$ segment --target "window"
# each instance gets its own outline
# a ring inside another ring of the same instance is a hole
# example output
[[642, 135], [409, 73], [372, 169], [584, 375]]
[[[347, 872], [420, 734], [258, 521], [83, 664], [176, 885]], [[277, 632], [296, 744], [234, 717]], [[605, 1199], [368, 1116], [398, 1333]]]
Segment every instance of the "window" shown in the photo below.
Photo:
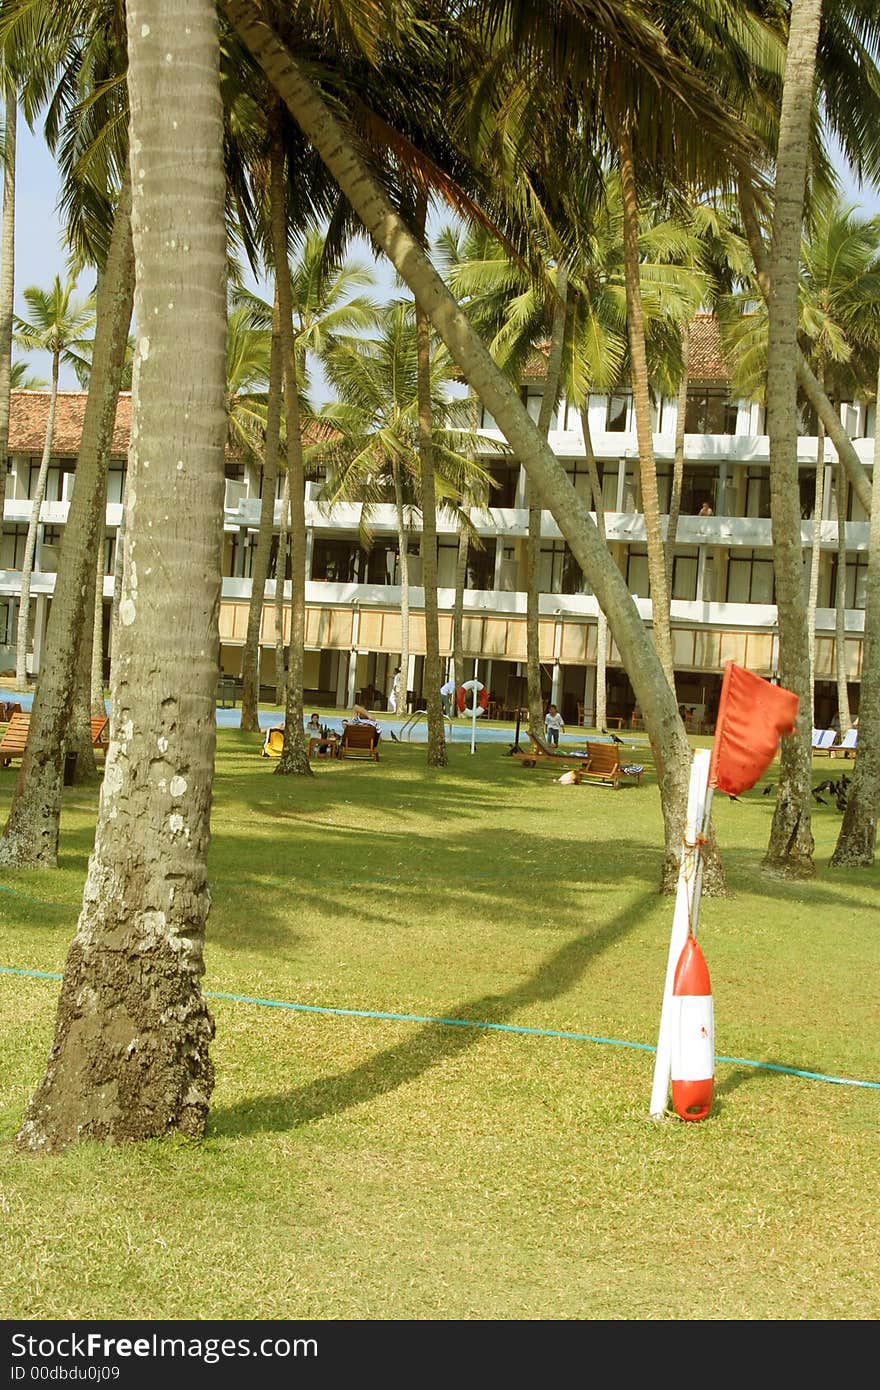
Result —
[[695, 601], [697, 594], [698, 557], [696, 551], [688, 553], [684, 552], [675, 555], [673, 565], [672, 585], [671, 598], [687, 601]]
[[631, 402], [631, 392], [615, 392], [608, 397], [605, 428], [609, 432], [623, 432], [627, 431]]
[[775, 586], [772, 560], [755, 551], [745, 551], [731, 554], [728, 565], [726, 601], [734, 603], [747, 603], [770, 604], [775, 603]]
[[516, 505], [516, 496], [520, 470], [518, 464], [510, 465], [498, 460], [492, 460], [486, 464], [487, 470], [495, 481], [496, 486], [490, 488], [487, 500], [489, 507], [498, 507], [511, 508]]
[[[594, 510], [594, 501], [589, 470], [585, 461], [565, 461], [565, 470], [578, 496], [582, 499], [589, 510]], [[597, 470], [601, 483], [603, 467], [601, 463], [597, 463]], [[615, 476], [615, 490], [616, 488], [616, 474]]]
[[[521, 398], [531, 419], [537, 424], [540, 414], [544, 393], [543, 388], [526, 386], [521, 388]], [[558, 407], [554, 407], [550, 421], [549, 429], [552, 431], [558, 429]]]
[[647, 552], [633, 548], [628, 552], [626, 579], [630, 593], [641, 598], [650, 598], [650, 588]]
[[108, 471], [107, 494], [107, 504], [122, 504], [127, 470], [125, 465], [111, 465]]
[[495, 584], [495, 548], [478, 550], [474, 545], [469, 545], [468, 550], [466, 577], [466, 587], [473, 590], [494, 590]]
[[685, 420], [685, 432], [693, 434], [723, 434], [732, 435], [736, 433], [737, 405], [732, 401], [727, 388], [711, 387], [695, 387], [688, 389]]
[[[800, 470], [799, 477], [800, 515], [802, 520], [813, 519], [815, 507], [816, 469], [809, 471]], [[821, 513], [822, 500], [820, 496], [819, 508]]]
[[[860, 554], [847, 561], [845, 575], [844, 606], [848, 609], [864, 609], [868, 560], [867, 555]], [[831, 605], [835, 603], [838, 567], [838, 561], [835, 555], [832, 565], [831, 586]]]
[[759, 517], [766, 518], [770, 516], [770, 493], [769, 472], [767, 468], [749, 468], [747, 474], [745, 516], [750, 517]]
[[341, 582], [360, 582], [362, 552], [359, 546], [342, 540], [315, 538], [313, 546], [311, 574], [311, 579], [318, 581]]
[[539, 590], [543, 593], [566, 594], [592, 593], [578, 564], [566, 543], [561, 541], [542, 546], [539, 564]]

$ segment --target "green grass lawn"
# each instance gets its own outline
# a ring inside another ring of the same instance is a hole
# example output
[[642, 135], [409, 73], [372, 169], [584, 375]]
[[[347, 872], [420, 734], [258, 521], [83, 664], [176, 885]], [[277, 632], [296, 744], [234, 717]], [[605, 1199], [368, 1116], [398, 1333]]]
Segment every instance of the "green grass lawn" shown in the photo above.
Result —
[[[880, 1081], [878, 872], [827, 869], [841, 819], [833, 804], [815, 809], [817, 879], [792, 885], [761, 874], [773, 803], [760, 786], [737, 802], [716, 802], [716, 826], [732, 897], [704, 901], [699, 933], [712, 976], [718, 1058], [713, 1112], [701, 1124], [647, 1116], [673, 902], [658, 895], [662, 828], [654, 774], [640, 787], [557, 786], [553, 768], [524, 769], [504, 756], [505, 745], [453, 746], [448, 770], [428, 771], [424, 747], [383, 743], [381, 763], [316, 763], [314, 779], [281, 778], [257, 753], [260, 737], [220, 731], [213, 826], [206, 991], [334, 1009], [450, 1018], [588, 1035], [601, 1041], [289, 1009], [215, 998], [217, 1086], [204, 1142], [161, 1141], [115, 1151], [88, 1144], [50, 1160], [17, 1155], [11, 1142], [44, 1065], [52, 1030], [58, 981], [0, 973], [0, 1305], [8, 1319], [140, 1318], [499, 1319], [875, 1319], [880, 1313], [880, 1240], [876, 1212], [880, 1092], [754, 1067], [754, 1061], [845, 1079]], [[0, 966], [60, 972], [73, 933], [94, 826], [96, 792], [67, 788], [59, 870], [5, 872], [0, 883]], [[0, 812], [4, 817], [16, 771], [0, 771]]]

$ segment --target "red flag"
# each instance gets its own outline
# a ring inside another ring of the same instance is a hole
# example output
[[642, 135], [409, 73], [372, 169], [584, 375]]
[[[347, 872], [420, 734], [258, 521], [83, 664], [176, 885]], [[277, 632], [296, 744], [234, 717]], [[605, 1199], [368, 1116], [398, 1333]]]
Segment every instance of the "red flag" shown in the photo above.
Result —
[[774, 758], [780, 737], [793, 732], [799, 705], [798, 696], [738, 666], [731, 661], [727, 663], [724, 674], [709, 774], [709, 785], [731, 795], [736, 795], [754, 786]]

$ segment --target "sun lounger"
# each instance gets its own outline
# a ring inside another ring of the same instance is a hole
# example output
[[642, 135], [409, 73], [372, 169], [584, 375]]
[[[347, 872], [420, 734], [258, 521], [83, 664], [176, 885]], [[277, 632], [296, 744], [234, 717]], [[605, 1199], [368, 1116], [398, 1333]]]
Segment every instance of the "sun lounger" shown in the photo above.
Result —
[[835, 730], [831, 729], [819, 729], [813, 728], [812, 733], [812, 751], [815, 753], [830, 752], [831, 749], [835, 742], [836, 736]]
[[[21, 757], [25, 750], [30, 724], [30, 712], [17, 711], [13, 714], [0, 742], [0, 765], [8, 767], [13, 757]], [[109, 717], [93, 717], [90, 723], [92, 747], [106, 753], [109, 742]]]
[[347, 723], [344, 728], [338, 747], [338, 756], [342, 759], [365, 759], [379, 761], [378, 743], [380, 734], [377, 729], [367, 724]]
[[850, 728], [846, 733], [839, 743], [833, 745], [828, 751], [833, 758], [839, 754], [845, 757], [855, 756], [857, 750], [858, 736], [858, 728]]

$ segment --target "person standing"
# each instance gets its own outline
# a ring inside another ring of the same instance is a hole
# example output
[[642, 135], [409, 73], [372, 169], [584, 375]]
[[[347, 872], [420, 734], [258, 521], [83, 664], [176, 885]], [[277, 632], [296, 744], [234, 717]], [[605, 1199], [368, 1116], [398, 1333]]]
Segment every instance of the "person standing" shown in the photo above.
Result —
[[401, 705], [401, 669], [399, 666], [395, 669], [388, 697], [388, 711], [396, 714], [402, 712]]
[[444, 714], [448, 717], [453, 717], [456, 709], [456, 698], [457, 688], [454, 679], [449, 679], [440, 687], [440, 692], [443, 699]]
[[546, 740], [554, 747], [558, 747], [560, 733], [565, 728], [563, 720], [555, 705], [551, 703], [544, 719]]

